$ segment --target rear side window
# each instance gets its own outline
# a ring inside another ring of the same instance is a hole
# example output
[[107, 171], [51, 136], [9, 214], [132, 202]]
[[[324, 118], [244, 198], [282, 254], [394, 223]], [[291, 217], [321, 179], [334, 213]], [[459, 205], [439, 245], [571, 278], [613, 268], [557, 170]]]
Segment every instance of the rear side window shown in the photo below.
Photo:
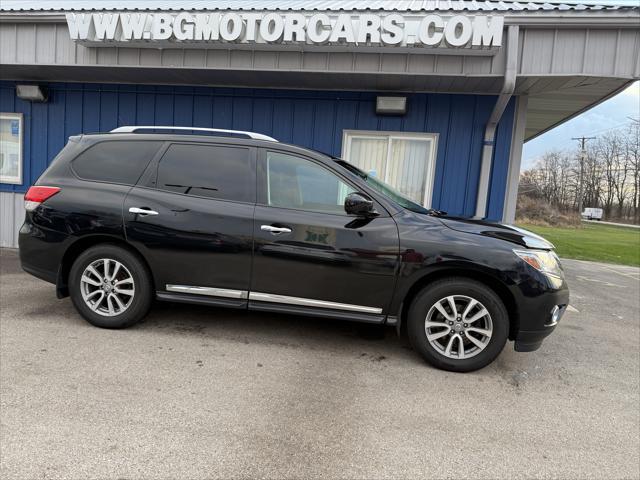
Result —
[[105, 141], [92, 146], [80, 154], [72, 163], [73, 170], [79, 177], [88, 180], [135, 185], [150, 161], [161, 146], [162, 142], [150, 141]]
[[240, 147], [186, 144], [172, 144], [162, 158], [159, 164], [157, 182], [157, 188], [178, 193], [217, 199], [247, 202], [252, 202], [255, 196], [253, 192], [252, 183], [253, 176], [250, 161], [249, 149]]

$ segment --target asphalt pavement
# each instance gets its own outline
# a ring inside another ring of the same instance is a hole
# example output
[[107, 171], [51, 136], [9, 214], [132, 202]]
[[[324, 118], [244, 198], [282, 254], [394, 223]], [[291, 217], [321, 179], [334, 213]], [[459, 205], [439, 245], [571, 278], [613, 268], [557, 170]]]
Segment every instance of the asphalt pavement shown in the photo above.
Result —
[[572, 291], [571, 310], [537, 353], [515, 353], [510, 342], [494, 364], [476, 373], [460, 374], [439, 371], [424, 363], [390, 328], [381, 336], [365, 335], [355, 324], [294, 316], [240, 312], [175, 304], [157, 304], [143, 324], [119, 332], [90, 327], [74, 310], [69, 299], [57, 300], [53, 287], [20, 271], [15, 250], [0, 250], [0, 475], [3, 479], [280, 478], [567, 478], [640, 478], [640, 269], [576, 261], [563, 261]]

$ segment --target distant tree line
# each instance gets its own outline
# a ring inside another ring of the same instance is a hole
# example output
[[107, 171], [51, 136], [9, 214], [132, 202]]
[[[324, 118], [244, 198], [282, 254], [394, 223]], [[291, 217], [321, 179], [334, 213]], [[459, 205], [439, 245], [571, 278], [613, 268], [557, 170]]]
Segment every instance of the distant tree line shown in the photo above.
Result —
[[[584, 208], [589, 207], [603, 208], [605, 219], [619, 219], [639, 223], [640, 217], [639, 207], [640, 201], [640, 123], [633, 121], [629, 126], [603, 134], [587, 142], [582, 175], [582, 204]], [[534, 167], [521, 173], [519, 189], [519, 196], [526, 196], [546, 201], [554, 207], [566, 213], [577, 212], [579, 203], [581, 159], [581, 151], [579, 147], [573, 151], [547, 151]]]

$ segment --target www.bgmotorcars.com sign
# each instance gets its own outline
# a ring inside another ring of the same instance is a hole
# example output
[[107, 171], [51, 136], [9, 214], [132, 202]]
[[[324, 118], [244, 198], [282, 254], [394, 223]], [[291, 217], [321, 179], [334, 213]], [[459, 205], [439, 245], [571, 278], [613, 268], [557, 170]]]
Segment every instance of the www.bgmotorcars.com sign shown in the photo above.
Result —
[[277, 12], [229, 12], [207, 13], [145, 13], [123, 12], [97, 13], [68, 13], [66, 17], [70, 35], [73, 40], [93, 46], [145, 46], [159, 48], [169, 48], [184, 44], [191, 46], [220, 47], [230, 48], [230, 44], [257, 48], [270, 46], [306, 48], [316, 46], [325, 50], [341, 47], [351, 50], [411, 49], [416, 52], [456, 53], [460, 49], [477, 50], [489, 53], [502, 46], [504, 17], [479, 15], [467, 16], [459, 15], [446, 17], [434, 14], [414, 15], [359, 13], [342, 13], [332, 15], [314, 12], [283, 13]]

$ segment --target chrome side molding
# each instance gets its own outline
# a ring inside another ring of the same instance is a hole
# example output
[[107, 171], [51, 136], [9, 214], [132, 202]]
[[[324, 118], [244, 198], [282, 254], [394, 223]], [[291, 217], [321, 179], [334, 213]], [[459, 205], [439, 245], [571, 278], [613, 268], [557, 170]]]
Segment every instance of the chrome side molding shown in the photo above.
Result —
[[382, 314], [382, 308], [373, 307], [341, 303], [314, 299], [256, 292], [251, 292], [245, 291], [211, 287], [179, 285], [166, 284], [166, 290], [170, 292], [183, 293], [237, 299], [247, 299], [255, 301], [320, 308], [375, 314]]
[[172, 292], [193, 294], [227, 298], [242, 299], [248, 298], [248, 291], [219, 288], [196, 286], [174, 285], [166, 284], [166, 290]]
[[356, 305], [305, 298], [255, 292], [249, 292], [249, 300], [284, 304], [322, 308], [358, 312], [365, 313], [378, 314], [382, 314], [382, 308]]

